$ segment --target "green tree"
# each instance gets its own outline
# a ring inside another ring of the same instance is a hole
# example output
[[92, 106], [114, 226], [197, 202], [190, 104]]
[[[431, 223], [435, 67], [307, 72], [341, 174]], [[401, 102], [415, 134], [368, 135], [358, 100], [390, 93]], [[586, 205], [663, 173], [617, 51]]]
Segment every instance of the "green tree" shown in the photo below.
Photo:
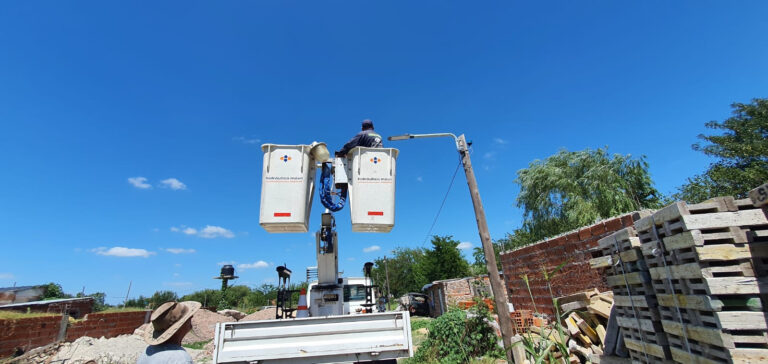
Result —
[[77, 293], [76, 298], [85, 297], [90, 297], [94, 299], [94, 306], [93, 310], [96, 312], [103, 311], [113, 306], [105, 303], [106, 294], [102, 292], [95, 292], [93, 293], [85, 294]]
[[217, 305], [221, 301], [222, 297], [222, 293], [220, 289], [203, 289], [205, 290], [198, 291], [185, 295], [179, 299], [182, 301], [193, 301], [200, 302], [203, 306], [208, 307]]
[[141, 295], [138, 298], [130, 299], [126, 301], [125, 300], [124, 307], [144, 308], [148, 308], [150, 300], [150, 299]]
[[592, 223], [597, 220], [644, 208], [652, 208], [659, 207], [661, 203], [660, 194], [653, 186], [645, 158], [634, 159], [631, 155], [608, 154], [607, 148], [594, 150], [588, 149], [574, 152], [563, 150], [543, 161], [537, 160], [531, 163], [528, 168], [517, 171], [517, 181], [521, 190], [517, 200], [517, 207], [524, 207], [524, 219], [523, 226], [507, 237], [511, 245], [520, 246]]
[[149, 302], [150, 308], [154, 309], [155, 308], [166, 302], [173, 301], [178, 301], [178, 297], [176, 293], [172, 291], [166, 291], [157, 291], [149, 298]]
[[694, 150], [702, 152], [708, 156], [717, 158], [704, 173], [687, 179], [687, 183], [680, 187], [673, 197], [693, 203], [699, 202], [713, 197], [731, 195], [740, 198], [746, 197], [748, 191], [760, 185], [768, 180], [768, 99], [753, 99], [751, 104], [736, 103], [732, 104], [733, 116], [721, 122], [711, 121], [705, 124], [707, 128], [723, 131], [720, 135], [698, 135], [706, 144], [697, 143], [692, 146]]
[[55, 299], [68, 298], [72, 298], [72, 295], [66, 294], [63, 290], [61, 285], [53, 282], [51, 282], [46, 285], [45, 291], [43, 295], [43, 300]]
[[439, 236], [435, 235], [432, 239], [432, 249], [426, 251], [424, 259], [424, 274], [429, 282], [446, 279], [466, 277], [470, 275], [469, 263], [462, 257], [461, 253], [457, 247], [460, 242], [456, 240], [451, 236]]
[[420, 292], [422, 287], [429, 282], [424, 273], [424, 261], [425, 253], [424, 249], [418, 248], [398, 248], [393, 251], [393, 256], [377, 258], [374, 262], [374, 266], [372, 270], [372, 276], [375, 284], [381, 287], [381, 292], [385, 292], [386, 280], [386, 273], [389, 272], [390, 292], [395, 298], [409, 292]]

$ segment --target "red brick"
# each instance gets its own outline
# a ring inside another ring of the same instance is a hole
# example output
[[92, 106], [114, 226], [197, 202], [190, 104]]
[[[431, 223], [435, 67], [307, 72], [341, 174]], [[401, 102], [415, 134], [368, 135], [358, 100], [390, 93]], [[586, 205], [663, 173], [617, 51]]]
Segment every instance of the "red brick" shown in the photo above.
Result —
[[634, 222], [632, 216], [630, 215], [626, 215], [621, 218], [623, 226], [626, 227], [633, 226]]
[[584, 240], [590, 238], [591, 236], [590, 228], [583, 228], [578, 231], [579, 240]]
[[619, 218], [609, 220], [605, 221], [605, 226], [607, 231], [610, 232], [614, 232], [622, 228], [624, 226]]
[[590, 230], [592, 236], [598, 236], [606, 232], [606, 228], [603, 222], [599, 222], [591, 227]]

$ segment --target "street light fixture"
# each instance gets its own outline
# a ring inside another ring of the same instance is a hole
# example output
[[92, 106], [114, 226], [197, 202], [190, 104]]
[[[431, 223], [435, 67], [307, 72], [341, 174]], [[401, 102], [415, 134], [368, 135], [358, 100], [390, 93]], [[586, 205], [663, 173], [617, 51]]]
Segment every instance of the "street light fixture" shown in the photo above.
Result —
[[507, 293], [501, 281], [498, 270], [493, 245], [491, 241], [486, 219], [475, 176], [472, 167], [468, 145], [464, 135], [457, 136], [451, 133], [435, 133], [431, 134], [406, 134], [388, 137], [388, 141], [396, 141], [420, 138], [445, 137], [453, 137], [462, 162], [470, 191], [479, 232], [486, 260], [486, 264], [498, 314], [502, 337], [508, 362], [513, 363], [521, 363], [524, 358], [524, 353], [520, 353], [521, 346], [513, 347], [512, 338], [514, 333], [507, 303]]

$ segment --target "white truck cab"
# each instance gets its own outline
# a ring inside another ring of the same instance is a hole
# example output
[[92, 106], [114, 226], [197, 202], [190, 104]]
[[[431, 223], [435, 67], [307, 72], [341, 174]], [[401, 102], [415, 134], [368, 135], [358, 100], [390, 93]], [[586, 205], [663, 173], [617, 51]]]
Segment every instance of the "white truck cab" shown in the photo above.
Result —
[[[340, 293], [341, 305], [343, 305], [343, 315], [354, 314], [361, 314], [366, 309], [364, 305], [366, 297], [365, 286], [371, 283], [363, 277], [350, 277], [348, 278], [342, 278], [342, 281]], [[325, 316], [321, 314], [311, 314], [315, 312], [323, 312], [316, 307], [313, 309], [312, 305], [323, 301], [324, 297], [317, 297], [319, 290], [314, 289], [318, 284], [316, 281], [309, 284], [307, 291], [309, 296], [307, 298], [308, 306], [311, 316]], [[372, 303], [375, 304], [379, 296], [377, 288], [373, 288], [372, 297]]]

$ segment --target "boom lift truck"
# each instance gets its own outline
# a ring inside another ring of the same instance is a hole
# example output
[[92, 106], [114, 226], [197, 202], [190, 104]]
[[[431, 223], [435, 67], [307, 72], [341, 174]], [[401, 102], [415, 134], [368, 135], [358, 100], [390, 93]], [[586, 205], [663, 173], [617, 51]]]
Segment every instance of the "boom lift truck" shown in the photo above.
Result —
[[[348, 301], [345, 310], [344, 289], [345, 279], [338, 275], [338, 254], [339, 246], [333, 213], [342, 210], [349, 195], [352, 230], [356, 232], [390, 232], [394, 225], [394, 201], [397, 149], [355, 147], [347, 155], [332, 159], [325, 144], [316, 142], [309, 145], [284, 145], [266, 144], [261, 147], [264, 152], [260, 214], [260, 225], [271, 233], [307, 232], [315, 184], [316, 168], [321, 168], [320, 197], [325, 209], [321, 216], [321, 227], [316, 233], [317, 283], [309, 286], [309, 318], [288, 318], [284, 311], [278, 317], [282, 319], [247, 322], [218, 323], [216, 327], [215, 338], [214, 363], [334, 363], [349, 362], [394, 363], [396, 358], [413, 356], [409, 312], [390, 312], [350, 315]], [[289, 297], [291, 292], [286, 289], [290, 281], [291, 270], [281, 265], [278, 269], [281, 298]], [[372, 304], [372, 285], [369, 280], [372, 263], [366, 263], [365, 307], [370, 311]]]

